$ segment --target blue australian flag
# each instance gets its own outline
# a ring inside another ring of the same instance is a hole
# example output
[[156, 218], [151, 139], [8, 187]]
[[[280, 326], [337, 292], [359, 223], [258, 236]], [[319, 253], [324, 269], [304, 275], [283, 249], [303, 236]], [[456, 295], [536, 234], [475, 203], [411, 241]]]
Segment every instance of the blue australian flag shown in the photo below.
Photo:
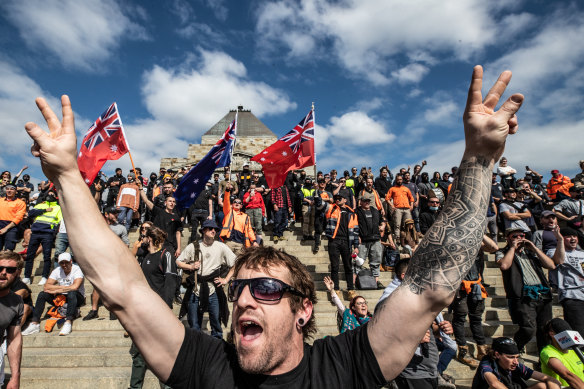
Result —
[[174, 194], [180, 208], [188, 208], [196, 199], [203, 190], [216, 169], [230, 165], [232, 150], [235, 143], [236, 136], [237, 114], [235, 118], [229, 126], [222, 137], [211, 149], [181, 180]]

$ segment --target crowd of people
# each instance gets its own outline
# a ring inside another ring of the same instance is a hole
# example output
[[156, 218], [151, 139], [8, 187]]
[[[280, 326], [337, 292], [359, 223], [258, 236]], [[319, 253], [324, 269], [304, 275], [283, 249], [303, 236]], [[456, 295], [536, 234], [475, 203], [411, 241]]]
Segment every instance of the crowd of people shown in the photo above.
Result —
[[[403, 279], [409, 258], [414, 254], [420, 241], [431, 227], [447, 200], [457, 169], [441, 174], [435, 172], [430, 180], [425, 161], [412, 170], [404, 168], [394, 175], [387, 166], [380, 167], [377, 178], [369, 168], [345, 170], [339, 179], [336, 169], [310, 178], [305, 171], [290, 172], [283, 187], [269, 188], [261, 171], [250, 171], [248, 165], [234, 175], [227, 168], [221, 177], [217, 172], [188, 209], [178, 209], [173, 194], [186, 170], [161, 169], [145, 179], [139, 169], [124, 176], [119, 168], [109, 179], [101, 172], [89, 188], [109, 227], [128, 246], [130, 228], [135, 226], [140, 233], [131, 250], [142, 265], [147, 255], [154, 259], [151, 269], [143, 268], [152, 288], [172, 307], [173, 301], [183, 305], [183, 314], [192, 328], [201, 329], [204, 311], [209, 313], [212, 337], [223, 338], [222, 322], [226, 325], [227, 299], [221, 290], [231, 277], [236, 256], [246, 247], [263, 245], [266, 230], [271, 230], [274, 243], [285, 240], [284, 231], [299, 223], [303, 241], [318, 254], [323, 234], [327, 238], [331, 274], [324, 280], [333, 302], [339, 308], [340, 332], [357, 327], [372, 318], [365, 299], [356, 293], [357, 280], [362, 288], [387, 289], [379, 280], [380, 272], [395, 271], [395, 281]], [[475, 369], [489, 353], [482, 327], [487, 284], [483, 276], [485, 253], [494, 253], [502, 273], [512, 321], [520, 327], [513, 339], [521, 352], [535, 334], [540, 352], [549, 344], [544, 327], [552, 319], [551, 292], [557, 289], [566, 320], [575, 330], [584, 333], [582, 275], [584, 256], [582, 252], [583, 227], [584, 160], [579, 162], [583, 171], [571, 180], [554, 170], [547, 185], [541, 181], [542, 176], [528, 167], [522, 177], [502, 157], [494, 173], [487, 215], [488, 225], [477, 261], [466, 276], [451, 306], [452, 324], [450, 333], [440, 332], [445, 319], [437, 320], [432, 342], [442, 351], [429, 377], [439, 379], [442, 386], [449, 387], [454, 380], [444, 372], [452, 357]], [[26, 293], [27, 303], [20, 322], [28, 323], [24, 335], [38, 333], [46, 302], [55, 305], [66, 303], [61, 312], [66, 320], [59, 335], [68, 335], [85, 299], [83, 274], [69, 253], [67, 232], [55, 190], [50, 182], [42, 181], [34, 192], [27, 175], [14, 186], [25, 167], [10, 181], [10, 172], [4, 172], [0, 201], [0, 249], [13, 251], [22, 238], [25, 276], [13, 284], [15, 291]], [[46, 285], [33, 305], [30, 287], [34, 259], [39, 251], [44, 255], [40, 285]], [[137, 348], [133, 347], [134, 370], [131, 387], [140, 387], [147, 367]], [[340, 300], [339, 262], [344, 266], [349, 309]], [[91, 309], [83, 320], [99, 318], [100, 295], [94, 290], [91, 296]], [[465, 337], [464, 325], [467, 315], [477, 350], [476, 358], [470, 353]], [[183, 228], [191, 226], [187, 247], [182, 251]], [[363, 286], [369, 276], [375, 280], [372, 287]], [[384, 295], [400, 284], [391, 282]], [[499, 251], [497, 240], [506, 241], [505, 247]], [[559, 230], [558, 220], [567, 227]], [[551, 271], [548, 279], [542, 269]], [[192, 278], [198, 272], [198, 283]]]
[[[161, 385], [180, 387], [217, 379], [233, 386], [242, 373], [250, 383], [274, 374], [276, 379], [306, 361], [314, 366], [306, 372], [295, 372], [312, 383], [341, 382], [355, 376], [365, 387], [383, 385], [390, 379], [400, 388], [453, 387], [453, 379], [444, 372], [453, 357], [477, 370], [472, 388], [525, 386], [525, 379], [539, 380], [538, 387], [556, 388], [566, 382], [572, 387], [584, 387], [582, 367], [552, 336], [570, 328], [584, 334], [584, 226], [584, 161], [580, 161], [581, 172], [573, 180], [552, 169], [552, 179], [545, 185], [540, 174], [527, 167], [522, 177], [495, 148], [487, 157], [499, 161], [488, 192], [489, 163], [480, 162], [484, 155], [467, 148], [462, 165], [448, 172], [428, 174], [426, 161], [393, 174], [387, 166], [381, 167], [377, 178], [371, 168], [321, 172], [310, 178], [305, 171], [290, 171], [283, 186], [270, 189], [261, 173], [244, 166], [242, 172], [215, 174], [205, 189], [188, 209], [178, 208], [173, 193], [187, 169], [162, 169], [146, 178], [138, 168], [124, 176], [120, 168], [109, 178], [99, 174], [85, 197], [83, 182], [61, 173], [71, 169], [70, 158], [45, 158], [49, 179], [34, 189], [27, 180], [15, 185], [25, 166], [12, 181], [10, 172], [2, 173], [0, 212], [0, 303], [11, 370], [18, 380], [17, 349], [22, 347], [21, 331], [25, 337], [39, 332], [46, 302], [53, 306], [47, 314], [64, 322], [59, 335], [69, 335], [81, 305], [85, 304], [85, 277], [92, 281], [91, 310], [82, 320], [96, 319], [101, 301], [133, 338], [131, 388], [141, 388], [148, 365], [161, 380]], [[315, 341], [308, 361], [302, 343], [316, 332], [313, 306], [316, 302], [315, 286], [301, 260], [265, 245], [268, 229], [275, 245], [288, 239], [284, 232], [295, 227], [299, 222], [304, 244], [318, 254], [323, 234], [328, 241], [330, 272], [324, 282], [338, 311], [341, 336]], [[512, 322], [519, 327], [513, 338], [495, 338], [489, 348], [481, 326], [488, 286], [483, 274], [486, 253], [493, 253], [502, 276]], [[27, 124], [36, 147], [66, 157], [65, 140], [48, 139]], [[517, 359], [534, 335], [541, 356], [534, 372]], [[43, 264], [39, 283], [43, 288], [33, 305], [30, 290], [34, 258], [42, 252]], [[515, 115], [523, 98], [513, 94], [503, 121], [510, 134], [517, 130]], [[373, 314], [356, 288], [384, 290]], [[235, 347], [223, 350], [223, 329], [229, 318], [228, 302], [233, 302], [233, 324], [226, 339]], [[179, 303], [192, 331], [187, 333], [168, 309]], [[72, 113], [65, 97], [63, 125], [50, 131], [71, 132]], [[477, 350], [476, 358], [470, 351], [463, 332], [467, 315]], [[552, 293], [556, 292], [564, 311], [564, 320], [552, 317]], [[342, 261], [349, 307], [341, 301], [339, 272]], [[204, 312], [210, 315], [211, 337], [204, 337], [200, 331]], [[274, 320], [290, 316], [293, 324], [273, 328], [266, 316]], [[387, 286], [380, 281], [380, 272], [394, 271], [394, 280]], [[49, 123], [54, 115], [42, 99], [37, 101]], [[389, 351], [387, 343], [414, 350], [414, 354]], [[127, 234], [136, 225], [140, 237], [131, 247]], [[289, 294], [291, 313], [281, 311], [280, 299]], [[476, 132], [487, 131], [491, 124], [469, 124]], [[186, 226], [192, 229], [183, 252], [182, 238]], [[453, 321], [445, 320], [441, 312], [448, 303]], [[159, 312], [158, 323], [144, 319], [154, 311]], [[209, 355], [217, 360], [208, 367], [200, 362]], [[105, 223], [90, 218], [99, 209]], [[321, 377], [318, 367], [338, 375]], [[15, 253], [16, 243], [22, 239], [23, 252]], [[92, 213], [84, 223], [79, 217], [85, 211]], [[467, 115], [480, 102], [467, 105]], [[345, 366], [345, 350], [353, 359]], [[225, 375], [203, 374], [208, 369]], [[138, 267], [145, 277], [135, 277]], [[477, 230], [486, 221], [486, 231]], [[262, 338], [261, 351], [255, 345]], [[91, 237], [81, 246], [78, 241]]]

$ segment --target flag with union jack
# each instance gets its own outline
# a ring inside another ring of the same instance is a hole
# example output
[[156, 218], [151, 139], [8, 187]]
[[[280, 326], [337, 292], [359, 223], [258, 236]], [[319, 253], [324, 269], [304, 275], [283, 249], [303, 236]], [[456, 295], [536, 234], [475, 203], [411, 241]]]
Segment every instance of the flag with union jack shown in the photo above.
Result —
[[100, 170], [107, 160], [117, 160], [129, 151], [123, 127], [121, 118], [119, 114], [117, 105], [114, 101], [108, 108], [89, 128], [84, 137], [78, 154], [77, 161], [81, 174], [86, 184], [91, 185]]
[[314, 143], [315, 137], [314, 130], [315, 124], [314, 115], [314, 111], [312, 108], [307, 115], [291, 130], [273, 144], [251, 159], [261, 164], [263, 168], [265, 177], [270, 188], [276, 188], [284, 184], [287, 173], [292, 170], [301, 169], [305, 167], [315, 165], [315, 158]]
[[179, 208], [188, 208], [196, 199], [204, 189], [206, 184], [209, 180], [216, 169], [230, 165], [231, 161], [232, 151], [235, 145], [237, 129], [237, 111], [235, 118], [228, 127], [223, 135], [205, 156], [186, 174], [182, 178], [174, 194]]

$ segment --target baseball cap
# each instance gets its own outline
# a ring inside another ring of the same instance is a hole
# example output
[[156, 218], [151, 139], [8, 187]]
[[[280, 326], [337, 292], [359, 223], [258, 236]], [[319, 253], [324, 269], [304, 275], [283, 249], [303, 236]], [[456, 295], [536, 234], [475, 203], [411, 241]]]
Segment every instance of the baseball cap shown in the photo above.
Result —
[[552, 211], [550, 210], [545, 210], [541, 213], [541, 217], [547, 217], [552, 215], [555, 216], [557, 215]]
[[63, 262], [71, 262], [72, 260], [71, 254], [67, 252], [62, 252], [58, 257], [58, 263]]
[[522, 228], [518, 227], [510, 227], [505, 230], [505, 236], [509, 236], [511, 233], [516, 232], [525, 232]]
[[551, 171], [551, 174], [555, 174], [559, 173], [559, 170], [555, 169]]
[[519, 354], [519, 350], [517, 344], [512, 338], [505, 337], [494, 338], [492, 344], [492, 349], [500, 353], [511, 355], [515, 355]]

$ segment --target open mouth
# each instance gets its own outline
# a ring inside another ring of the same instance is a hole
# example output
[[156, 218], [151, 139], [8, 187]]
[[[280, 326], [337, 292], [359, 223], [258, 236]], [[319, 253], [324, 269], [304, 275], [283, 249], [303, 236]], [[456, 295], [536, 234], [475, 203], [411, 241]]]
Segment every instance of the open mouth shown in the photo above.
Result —
[[263, 328], [256, 321], [252, 320], [240, 320], [239, 323], [240, 328], [240, 332], [242, 336], [242, 340], [247, 341], [252, 341], [258, 338], [263, 332]]

